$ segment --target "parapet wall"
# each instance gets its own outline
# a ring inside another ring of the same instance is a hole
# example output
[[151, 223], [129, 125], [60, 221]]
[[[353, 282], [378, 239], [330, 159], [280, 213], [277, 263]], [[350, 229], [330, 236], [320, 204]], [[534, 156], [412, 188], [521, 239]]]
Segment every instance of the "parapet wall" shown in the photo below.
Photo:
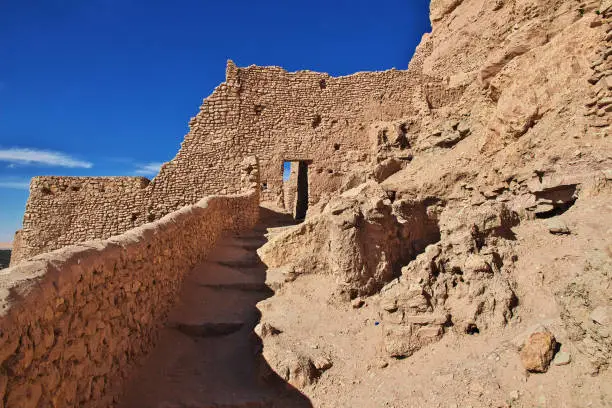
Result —
[[15, 407], [106, 407], [111, 406], [122, 382], [138, 359], [153, 348], [157, 333], [177, 295], [184, 275], [197, 263], [204, 259], [224, 233], [252, 228], [257, 221], [259, 212], [259, 191], [254, 189], [245, 194], [230, 196], [212, 196], [167, 215], [159, 220], [106, 240], [90, 241], [44, 254], [5, 270], [0, 277], [2, 312], [0, 323], [0, 406]]

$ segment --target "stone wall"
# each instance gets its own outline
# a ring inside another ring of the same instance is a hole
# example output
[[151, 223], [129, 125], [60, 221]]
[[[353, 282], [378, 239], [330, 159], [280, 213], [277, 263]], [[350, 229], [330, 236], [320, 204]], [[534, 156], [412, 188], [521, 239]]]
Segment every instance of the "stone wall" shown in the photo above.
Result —
[[203, 103], [198, 114], [189, 121], [190, 128], [175, 158], [162, 166], [159, 174], [150, 183], [140, 178], [85, 179], [75, 178], [36, 178], [32, 184], [24, 221], [21, 250], [15, 252], [15, 263], [43, 252], [92, 238], [103, 238], [160, 217], [210, 194], [233, 194], [241, 191], [241, 163], [246, 156], [258, 156], [261, 165], [262, 198], [283, 205], [283, 161], [308, 161], [309, 200], [311, 205], [341, 188], [350, 170], [380, 160], [381, 143], [395, 144], [371, 129], [378, 123], [409, 117], [416, 125], [399, 130], [400, 136], [406, 131], [418, 132], [420, 119], [427, 110], [450, 104], [457, 100], [463, 88], [449, 88], [448, 79], [422, 74], [424, 60], [432, 51], [431, 40], [425, 35], [407, 70], [391, 70], [380, 72], [362, 72], [340, 78], [308, 71], [288, 72], [278, 67], [236, 67], [230, 60], [227, 65], [226, 79]]
[[0, 406], [15, 407], [110, 407], [122, 383], [135, 363], [154, 346], [157, 333], [177, 295], [183, 276], [197, 263], [204, 259], [224, 233], [249, 229], [257, 222], [259, 211], [259, 191], [254, 189], [248, 193], [231, 196], [212, 196], [167, 215], [159, 220], [136, 228], [114, 238], [86, 242], [41, 255], [4, 271], [0, 278], [1, 295], [0, 338]]
[[148, 216], [145, 205], [146, 186], [150, 183], [148, 179], [141, 177], [34, 177], [30, 185], [30, 196], [27, 203], [20, 240], [22, 241], [20, 247], [15, 249], [12, 265], [39, 253], [92, 239], [104, 239], [121, 233], [155, 218]]
[[[34, 177], [30, 185], [30, 194], [26, 207], [22, 228], [15, 235], [11, 265], [16, 265], [20, 262], [33, 256], [69, 245], [94, 239], [105, 239], [160, 218], [164, 215], [154, 211], [150, 199], [149, 180], [142, 177]], [[259, 164], [254, 156], [243, 157], [236, 167], [241, 176], [236, 182], [235, 194], [250, 190], [259, 180]], [[198, 201], [176, 200], [172, 202], [173, 211]]]
[[366, 72], [335, 78], [326, 74], [304, 71], [290, 73], [278, 67], [256, 67], [238, 68], [230, 61], [227, 66], [226, 79], [204, 102], [198, 114], [190, 122], [190, 129], [177, 156], [163, 167], [159, 175], [151, 182], [152, 200], [161, 212], [167, 211], [164, 206], [175, 200], [209, 193], [231, 193], [236, 189], [238, 176], [237, 164], [244, 155], [255, 155], [260, 159], [262, 184], [268, 186], [263, 192], [263, 199], [273, 201], [282, 200], [283, 193], [282, 184], [283, 161], [305, 160], [311, 163], [309, 174], [311, 203], [316, 203], [323, 192], [339, 189], [343, 176], [355, 163], [372, 161], [376, 153], [376, 142], [372, 140], [368, 131], [370, 123], [415, 115], [418, 111], [413, 107], [412, 99], [422, 85], [415, 70], [400, 71]]

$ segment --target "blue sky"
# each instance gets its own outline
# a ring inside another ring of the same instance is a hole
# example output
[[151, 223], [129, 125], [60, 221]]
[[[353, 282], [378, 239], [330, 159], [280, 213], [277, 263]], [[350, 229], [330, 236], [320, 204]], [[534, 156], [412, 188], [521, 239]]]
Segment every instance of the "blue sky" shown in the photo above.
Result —
[[224, 78], [226, 59], [233, 59], [238, 66], [259, 65], [279, 65], [291, 71], [309, 69], [337, 75], [392, 68], [405, 69], [423, 33], [429, 31], [428, 0], [339, 1], [235, 0], [216, 1], [194, 0], [5, 0], [0, 2], [0, 241], [11, 241], [15, 230], [20, 228], [30, 178], [37, 175], [81, 175], [85, 176], [140, 175], [153, 178], [161, 162], [168, 161], [175, 155], [186, 132], [189, 118], [195, 115], [201, 102]]

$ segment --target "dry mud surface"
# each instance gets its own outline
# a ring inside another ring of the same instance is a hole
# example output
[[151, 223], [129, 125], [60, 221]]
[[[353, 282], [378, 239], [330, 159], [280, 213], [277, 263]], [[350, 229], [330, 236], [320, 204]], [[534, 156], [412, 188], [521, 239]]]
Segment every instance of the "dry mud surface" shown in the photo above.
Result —
[[[339, 302], [334, 291], [335, 283], [332, 276], [307, 275], [288, 282], [268, 282], [277, 289], [274, 296], [259, 303], [263, 321], [282, 333], [264, 339], [264, 345], [269, 346], [268, 359], [274, 361], [288, 351], [306, 356], [313, 361], [323, 355], [332, 365], [318, 379], [299, 388], [316, 407], [607, 407], [612, 405], [612, 376], [609, 370], [596, 370], [582, 344], [568, 328], [567, 313], [580, 315], [574, 304], [577, 295], [569, 292], [586, 273], [603, 275], [603, 280], [587, 286], [599, 292], [590, 294], [593, 301], [603, 304], [610, 301], [611, 243], [612, 224], [609, 218], [593, 217], [597, 214], [611, 214], [610, 195], [584, 204], [580, 203], [559, 218], [572, 230], [569, 235], [551, 235], [546, 220], [534, 220], [515, 227], [516, 241], [515, 290], [520, 301], [506, 327], [469, 334], [451, 328], [441, 340], [422, 348], [409, 357], [400, 359], [388, 356], [384, 346], [385, 330], [379, 295], [367, 298], [358, 310], [346, 302]], [[564, 365], [552, 365], [545, 374], [527, 373], [521, 362], [518, 346], [532, 326], [542, 324], [554, 333], [561, 350], [571, 355], [571, 363]]]

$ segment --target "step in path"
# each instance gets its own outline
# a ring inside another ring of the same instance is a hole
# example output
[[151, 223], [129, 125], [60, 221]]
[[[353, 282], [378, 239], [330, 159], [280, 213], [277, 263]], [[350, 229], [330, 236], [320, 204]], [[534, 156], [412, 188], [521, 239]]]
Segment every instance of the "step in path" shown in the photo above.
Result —
[[260, 317], [255, 305], [274, 293], [265, 285], [266, 269], [255, 251], [266, 242], [266, 235], [269, 230], [292, 222], [289, 216], [262, 207], [259, 224], [250, 232], [223, 238], [207, 260], [196, 266], [186, 277], [178, 300], [161, 332], [157, 346], [127, 384], [118, 405], [121, 408], [151, 408], [312, 407], [307, 398], [278, 378], [271, 382], [263, 382], [259, 374], [265, 361], [260, 357], [261, 343], [253, 331]]

